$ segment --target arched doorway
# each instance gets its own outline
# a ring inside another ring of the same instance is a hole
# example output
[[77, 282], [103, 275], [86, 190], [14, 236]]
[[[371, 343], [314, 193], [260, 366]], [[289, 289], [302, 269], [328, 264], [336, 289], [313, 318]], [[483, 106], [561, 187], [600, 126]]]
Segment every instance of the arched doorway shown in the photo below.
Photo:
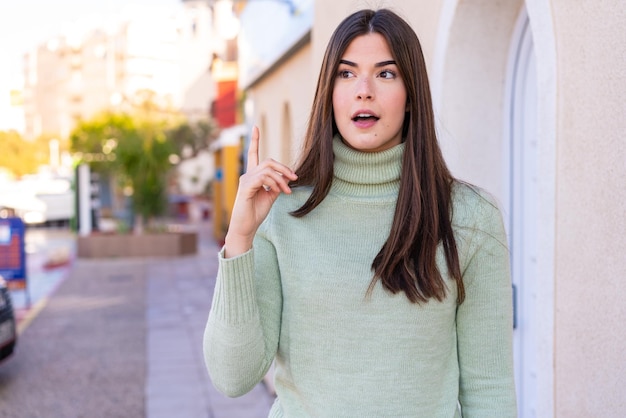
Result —
[[501, 206], [510, 240], [513, 280], [516, 290], [515, 368], [520, 417], [551, 416], [553, 412], [553, 329], [554, 303], [553, 299], [554, 195], [554, 123], [555, 119], [554, 42], [549, 4], [535, 0], [500, 2], [446, 0], [443, 4], [434, 57], [432, 82], [437, 115], [441, 123], [440, 138], [448, 164], [455, 175], [485, 188], [495, 196]]
[[514, 324], [514, 344], [516, 384], [519, 402], [519, 416], [536, 416], [537, 363], [532, 357], [537, 344], [534, 326], [539, 320], [533, 301], [537, 299], [537, 290], [535, 286], [538, 275], [537, 263], [539, 258], [537, 242], [538, 224], [537, 218], [538, 180], [537, 83], [536, 60], [531, 28], [527, 13], [524, 8], [520, 15], [512, 40], [508, 80], [509, 92], [506, 104], [508, 108], [508, 117], [505, 123], [510, 148], [508, 227], [511, 256], [511, 267], [514, 290], [515, 315]]
[[513, 281], [516, 291], [515, 365], [520, 417], [552, 416], [554, 400], [554, 240], [555, 216], [554, 208], [555, 192], [555, 52], [549, 4], [528, 0], [520, 12], [511, 38], [505, 100], [504, 137], [508, 145], [509, 167], [504, 173], [509, 180], [506, 204]]

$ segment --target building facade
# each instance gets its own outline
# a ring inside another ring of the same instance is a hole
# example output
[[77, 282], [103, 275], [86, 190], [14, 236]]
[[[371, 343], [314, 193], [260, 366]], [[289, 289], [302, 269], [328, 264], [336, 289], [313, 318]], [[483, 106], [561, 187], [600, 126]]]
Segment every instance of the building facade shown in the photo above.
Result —
[[128, 8], [118, 21], [73, 28], [35, 48], [24, 57], [24, 99], [25, 137], [31, 139], [44, 133], [67, 138], [78, 120], [88, 119], [96, 113], [106, 110], [130, 109], [149, 95], [162, 109], [182, 112], [192, 119], [207, 118], [215, 91], [210, 69], [214, 53], [221, 47], [221, 42], [214, 34], [214, 16], [211, 8], [204, 1], [187, 1], [178, 8]]
[[[407, 19], [419, 35], [429, 72], [441, 145], [453, 175], [488, 189], [500, 203], [509, 236], [516, 310], [515, 339], [515, 365], [520, 417], [619, 417], [626, 407], [621, 384], [626, 371], [623, 353], [626, 340], [626, 307], [620, 296], [626, 292], [626, 258], [621, 255], [626, 248], [626, 193], [626, 143], [621, 137], [626, 127], [626, 106], [622, 96], [626, 88], [626, 40], [623, 29], [626, 11], [620, 0], [571, 2], [566, 0], [395, 0], [375, 3], [376, 7], [390, 7]], [[370, 2], [341, 0], [292, 3], [303, 5], [296, 15], [281, 15], [285, 22], [272, 26], [285, 37], [296, 35], [286, 27], [312, 10], [307, 33], [289, 45], [274, 48], [282, 53], [255, 60], [243, 57], [241, 72], [256, 75], [241, 80], [247, 100], [247, 124], [261, 127], [261, 153], [293, 165], [305, 130], [317, 75], [326, 44], [338, 22], [355, 9], [373, 6]], [[242, 13], [242, 34], [255, 29]]]

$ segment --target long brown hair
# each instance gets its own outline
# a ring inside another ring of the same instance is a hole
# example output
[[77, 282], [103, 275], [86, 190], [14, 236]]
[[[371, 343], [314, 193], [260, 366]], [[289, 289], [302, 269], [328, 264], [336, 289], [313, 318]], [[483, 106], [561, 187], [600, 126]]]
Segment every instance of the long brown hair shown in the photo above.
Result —
[[357, 11], [343, 20], [332, 35], [324, 56], [304, 142], [303, 156], [296, 171], [299, 176], [292, 186], [312, 186], [312, 192], [307, 201], [291, 214], [301, 218], [319, 205], [327, 195], [332, 183], [334, 157], [332, 147], [332, 137], [339, 132], [333, 119], [332, 92], [340, 59], [354, 38], [371, 33], [378, 33], [386, 39], [404, 81], [407, 94], [407, 111], [403, 127], [403, 140], [405, 144], [399, 193], [390, 235], [371, 265], [375, 275], [368, 289], [369, 295], [379, 279], [384, 288], [395, 294], [403, 291], [412, 303], [427, 302], [430, 297], [442, 301], [447, 293], [446, 284], [436, 264], [437, 246], [442, 243], [449, 275], [456, 281], [458, 304], [463, 301], [465, 292], [462, 281], [456, 244], [451, 223], [452, 212], [451, 189], [454, 180], [444, 161], [436, 136], [431, 95], [422, 50], [416, 34], [404, 20], [388, 9]]

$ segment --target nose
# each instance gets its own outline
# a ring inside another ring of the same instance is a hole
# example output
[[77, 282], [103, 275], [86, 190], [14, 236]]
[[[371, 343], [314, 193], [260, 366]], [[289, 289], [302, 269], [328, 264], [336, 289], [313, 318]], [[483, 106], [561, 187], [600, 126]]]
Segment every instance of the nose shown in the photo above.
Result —
[[368, 78], [362, 78], [357, 81], [356, 89], [356, 93], [355, 95], [357, 99], [362, 100], [370, 100], [374, 98], [373, 90], [372, 86]]

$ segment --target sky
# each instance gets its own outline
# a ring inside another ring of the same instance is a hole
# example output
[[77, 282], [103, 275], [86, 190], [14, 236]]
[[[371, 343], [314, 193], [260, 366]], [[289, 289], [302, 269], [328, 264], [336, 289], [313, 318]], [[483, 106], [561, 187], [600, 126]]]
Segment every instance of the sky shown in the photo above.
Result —
[[82, 24], [93, 21], [97, 22], [104, 21], [122, 13], [125, 7], [129, 5], [140, 5], [158, 7], [179, 7], [183, 4], [181, 0], [27, 0], [0, 0], [0, 130], [6, 129], [12, 123], [8, 120], [9, 106], [9, 91], [21, 85], [22, 75], [22, 56], [32, 48], [51, 38], [61, 34], [74, 24]]

